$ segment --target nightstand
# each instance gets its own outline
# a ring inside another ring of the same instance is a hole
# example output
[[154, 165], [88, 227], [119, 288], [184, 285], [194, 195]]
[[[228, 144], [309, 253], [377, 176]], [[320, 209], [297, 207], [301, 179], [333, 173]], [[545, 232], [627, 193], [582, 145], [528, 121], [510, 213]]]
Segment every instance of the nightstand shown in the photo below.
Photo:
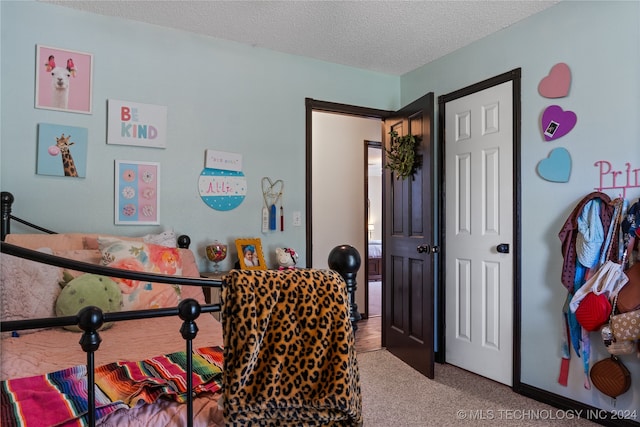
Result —
[[[203, 287], [203, 291], [206, 303], [211, 304], [220, 303], [221, 288], [217, 287]], [[213, 279], [222, 280], [227, 273], [228, 275], [228, 271], [221, 271], [216, 273], [214, 272], [200, 272], [200, 277], [209, 279]], [[216, 319], [220, 320], [220, 312], [212, 313]]]

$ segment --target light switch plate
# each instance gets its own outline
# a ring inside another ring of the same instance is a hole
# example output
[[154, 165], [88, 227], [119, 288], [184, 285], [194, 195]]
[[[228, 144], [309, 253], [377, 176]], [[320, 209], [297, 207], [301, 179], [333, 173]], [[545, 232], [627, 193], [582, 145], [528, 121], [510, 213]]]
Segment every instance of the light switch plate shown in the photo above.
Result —
[[301, 212], [299, 211], [294, 211], [293, 214], [293, 226], [301, 226]]

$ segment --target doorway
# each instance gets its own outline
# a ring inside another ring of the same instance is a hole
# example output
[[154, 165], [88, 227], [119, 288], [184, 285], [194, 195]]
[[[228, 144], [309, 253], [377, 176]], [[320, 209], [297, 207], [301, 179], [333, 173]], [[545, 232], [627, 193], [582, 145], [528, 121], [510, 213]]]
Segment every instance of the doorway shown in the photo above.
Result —
[[365, 141], [365, 148], [367, 165], [365, 181], [366, 186], [365, 191], [367, 198], [367, 213], [366, 217], [367, 233], [367, 244], [365, 257], [366, 263], [367, 291], [365, 295], [366, 306], [365, 317], [369, 319], [382, 317], [382, 294], [383, 282], [382, 267], [383, 263], [382, 242], [382, 188], [382, 143], [375, 141]]
[[363, 149], [363, 140], [379, 141], [381, 137], [381, 118], [313, 109], [311, 113], [312, 133], [312, 142], [308, 147], [308, 153], [312, 156], [307, 166], [307, 259], [308, 267], [319, 268], [328, 268], [327, 256], [335, 246], [346, 244], [353, 246], [359, 252], [361, 263], [356, 277], [355, 308], [360, 315], [366, 315], [367, 307], [365, 295], [367, 291], [367, 273], [366, 256], [368, 235], [366, 183], [367, 159], [366, 153]]
[[[401, 179], [389, 170], [384, 170], [383, 203], [384, 217], [383, 230], [384, 258], [382, 272], [383, 276], [382, 345], [395, 355], [426, 376], [434, 378], [434, 261], [437, 248], [434, 244], [434, 187], [433, 183], [434, 117], [433, 92], [419, 98], [397, 111], [387, 111], [307, 99], [306, 104], [306, 232], [307, 267], [322, 268], [326, 265], [326, 254], [331, 248], [330, 237], [340, 236], [336, 244], [351, 244], [362, 254], [366, 251], [367, 224], [363, 220], [365, 213], [364, 183], [344, 200], [334, 197], [321, 202], [315, 193], [326, 188], [340, 193], [349, 178], [328, 186], [324, 180], [364, 166], [366, 162], [354, 160], [345, 163], [342, 149], [333, 150], [316, 146], [314, 133], [320, 128], [314, 125], [316, 112], [376, 119], [380, 126], [371, 140], [382, 139], [384, 148], [390, 147], [392, 134], [413, 136], [416, 141], [416, 167], [412, 179]], [[364, 272], [361, 268], [358, 273], [355, 300], [351, 306], [353, 322], [363, 306]], [[324, 174], [317, 170], [316, 155], [327, 155], [330, 169]], [[319, 217], [332, 219], [337, 222], [334, 229], [318, 229], [316, 221]], [[338, 133], [331, 141], [346, 144], [356, 139], [343, 140], [344, 134]], [[353, 177], [363, 180], [365, 175], [364, 169], [360, 169]], [[352, 235], [352, 242], [344, 240], [355, 230], [361, 234]], [[358, 220], [352, 220], [354, 211]]]

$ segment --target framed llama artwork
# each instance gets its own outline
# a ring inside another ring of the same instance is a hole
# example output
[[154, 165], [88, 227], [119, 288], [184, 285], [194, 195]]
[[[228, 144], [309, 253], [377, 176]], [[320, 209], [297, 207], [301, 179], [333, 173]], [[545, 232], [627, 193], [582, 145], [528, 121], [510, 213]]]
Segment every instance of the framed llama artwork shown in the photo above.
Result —
[[147, 162], [115, 160], [115, 224], [126, 225], [158, 225], [160, 221], [159, 209], [160, 205], [160, 163]]
[[37, 45], [35, 92], [35, 107], [39, 108], [78, 113], [92, 114], [92, 76], [93, 54], [40, 45]]
[[87, 162], [88, 130], [87, 128], [76, 127], [64, 125], [41, 123], [38, 126], [38, 143], [37, 154], [36, 173], [40, 175], [60, 176], [76, 178], [82, 178], [86, 177]]

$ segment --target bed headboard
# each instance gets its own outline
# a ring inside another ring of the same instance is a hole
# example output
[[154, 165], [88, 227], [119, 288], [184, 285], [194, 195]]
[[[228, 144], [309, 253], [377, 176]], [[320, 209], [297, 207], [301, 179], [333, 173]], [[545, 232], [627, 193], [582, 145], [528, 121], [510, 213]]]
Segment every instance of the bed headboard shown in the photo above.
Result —
[[[361, 264], [360, 254], [353, 246], [346, 244], [335, 247], [329, 255], [329, 268], [337, 271], [346, 280], [351, 308], [351, 320], [356, 331], [357, 323], [361, 318], [355, 299], [355, 294], [357, 286], [356, 276]], [[16, 221], [22, 224], [48, 234], [58, 234], [55, 232], [36, 225], [12, 215], [12, 205], [15, 199], [11, 192], [1, 191], [0, 206], [2, 215], [1, 226], [1, 240], [4, 247], [5, 238], [10, 232], [11, 220]], [[80, 262], [67, 260], [67, 264], [55, 264], [61, 260], [54, 256], [55, 261], [50, 262], [53, 264], [86, 272], [103, 273], [102, 266], [94, 270], [95, 266]], [[137, 280], [143, 279], [147, 273], [129, 272], [122, 274], [110, 274], [117, 277], [122, 277]], [[186, 235], [180, 235], [177, 239], [178, 247], [188, 249], [190, 244], [190, 238]], [[30, 258], [29, 254], [22, 254], [23, 257], [37, 261], [47, 260], [47, 256], [36, 252], [36, 258]], [[7, 252], [14, 255], [21, 256], [21, 248], [14, 248]], [[186, 284], [197, 279], [182, 278]], [[162, 283], [172, 283], [169, 281], [155, 279]], [[155, 275], [148, 275], [149, 279]], [[212, 282], [220, 282], [219, 279]]]
[[2, 191], [0, 198], [1, 218], [1, 240], [4, 241], [6, 235], [10, 230], [10, 226], [11, 206], [14, 200], [12, 193]]
[[[12, 206], [15, 199], [12, 193], [3, 191], [2, 190], [0, 198], [0, 207], [2, 216], [1, 223], [1, 241], [5, 241], [6, 235], [11, 233], [11, 222], [12, 220], [44, 233], [51, 234], [57, 234], [56, 232], [39, 226], [15, 216], [11, 214], [12, 210]], [[177, 239], [178, 248], [188, 249], [191, 242], [189, 236], [185, 235], [180, 235]]]
[[2, 217], [1, 224], [1, 240], [4, 241], [6, 236], [10, 231], [11, 220], [16, 221], [36, 230], [50, 234], [56, 234], [55, 232], [36, 225], [12, 215], [12, 205], [15, 199], [13, 195], [9, 192], [2, 191], [1, 196], [0, 205]]

